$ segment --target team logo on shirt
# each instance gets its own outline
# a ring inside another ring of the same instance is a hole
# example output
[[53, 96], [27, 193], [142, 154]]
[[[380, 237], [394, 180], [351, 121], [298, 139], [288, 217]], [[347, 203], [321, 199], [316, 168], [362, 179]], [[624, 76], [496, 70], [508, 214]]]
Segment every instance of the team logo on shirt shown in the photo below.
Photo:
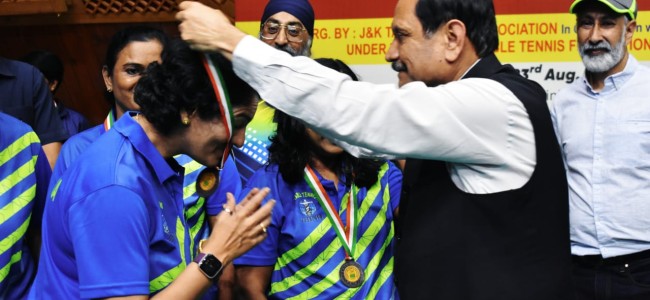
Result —
[[159, 201], [160, 210], [162, 222], [162, 227], [164, 234], [165, 238], [171, 243], [174, 243], [175, 240], [166, 221], [166, 218], [163, 209], [163, 203]]
[[311, 201], [306, 200], [308, 199], [303, 199], [299, 204], [300, 210], [302, 214], [308, 217], [311, 217], [315, 212], [315, 208], [316, 210], [314, 203]]
[[326, 216], [321, 212], [323, 211], [317, 209], [318, 205], [313, 192], [295, 192], [294, 196], [294, 200], [299, 210], [302, 215], [301, 221], [304, 223], [318, 221], [323, 220]]
[[298, 201], [298, 206], [301, 212], [304, 217], [300, 219], [303, 223], [319, 221], [324, 219], [325, 215], [317, 211], [316, 205], [313, 199], [309, 199], [303, 198]]

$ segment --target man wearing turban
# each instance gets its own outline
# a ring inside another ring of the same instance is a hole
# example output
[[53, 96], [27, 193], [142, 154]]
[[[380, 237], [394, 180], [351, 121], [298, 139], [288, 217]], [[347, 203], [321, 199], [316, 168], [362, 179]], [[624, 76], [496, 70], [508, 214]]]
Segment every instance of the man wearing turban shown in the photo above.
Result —
[[[269, 45], [295, 56], [310, 56], [314, 29], [314, 10], [308, 0], [270, 0], [267, 4], [261, 18], [259, 38]], [[267, 162], [268, 158], [267, 148], [270, 144], [269, 137], [276, 131], [276, 123], [272, 120], [275, 110], [262, 100], [259, 104], [254, 118], [248, 125], [246, 131], [246, 140], [242, 148], [233, 148], [233, 153], [240, 176], [244, 185], [256, 170]]]

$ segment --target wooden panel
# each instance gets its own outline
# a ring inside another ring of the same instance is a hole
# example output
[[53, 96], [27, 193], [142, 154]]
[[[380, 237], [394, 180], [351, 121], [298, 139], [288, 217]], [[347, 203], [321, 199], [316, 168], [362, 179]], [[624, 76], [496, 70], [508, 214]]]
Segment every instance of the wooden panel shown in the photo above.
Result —
[[[104, 99], [105, 88], [101, 75], [101, 67], [103, 63], [106, 49], [112, 35], [121, 28], [134, 23], [148, 23], [153, 26], [159, 27], [172, 36], [178, 36], [177, 21], [173, 18], [177, 10], [177, 5], [181, 0], [0, 0], [0, 11], [5, 12], [7, 7], [28, 2], [57, 1], [67, 4], [68, 11], [61, 13], [48, 13], [17, 16], [0, 16], [0, 56], [17, 59], [34, 50], [47, 50], [58, 55], [64, 63], [64, 79], [56, 95], [68, 106], [82, 113], [94, 124], [102, 123], [110, 106]], [[234, 20], [234, 0], [200, 0], [204, 3], [212, 7], [221, 9]]]
[[84, 6], [85, 12], [91, 15], [104, 14], [119, 14], [126, 13], [128, 14], [136, 12], [143, 14], [149, 12], [155, 13], [162, 12], [174, 12], [177, 8], [177, 4], [175, 0], [95, 0], [81, 0]]
[[67, 5], [65, 0], [0, 0], [0, 15], [19, 15], [30, 14], [53, 13], [61, 13], [67, 11]]
[[[45, 13], [38, 15], [7, 16], [0, 18], [0, 26], [24, 26], [54, 24], [81, 24], [104, 23], [127, 23], [150, 22], [175, 22], [174, 14], [178, 11], [177, 6], [182, 0], [69, 0], [68, 10], [64, 13]], [[234, 21], [234, 11], [235, 7], [234, 0], [199, 0], [203, 3], [214, 8], [220, 9]], [[67, 1], [65, 0], [16, 0], [19, 1]], [[16, 3], [13, 0], [0, 0], [0, 4], [3, 1]]]
[[[130, 24], [89, 24], [87, 25], [61, 25], [12, 27], [10, 31], [0, 28], [0, 55], [17, 60], [32, 50], [47, 50], [58, 55], [64, 63], [64, 79], [56, 95], [68, 106], [82, 113], [94, 124], [102, 123], [110, 107], [104, 97], [105, 87], [101, 75], [101, 71], [107, 46], [110, 39], [115, 32]], [[177, 23], [152, 23], [148, 25], [160, 28], [172, 36], [178, 36]]]

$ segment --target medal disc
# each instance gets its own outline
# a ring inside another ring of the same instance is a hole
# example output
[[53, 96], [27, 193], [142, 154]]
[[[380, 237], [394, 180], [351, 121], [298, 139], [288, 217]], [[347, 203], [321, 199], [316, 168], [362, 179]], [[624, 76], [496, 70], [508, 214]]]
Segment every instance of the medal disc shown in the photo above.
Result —
[[356, 288], [361, 286], [364, 281], [365, 277], [364, 271], [360, 264], [359, 264], [353, 260], [347, 260], [341, 267], [339, 271], [340, 279], [342, 283], [346, 286], [350, 288]]
[[218, 185], [219, 181], [219, 171], [214, 168], [205, 168], [199, 175], [196, 182], [196, 192], [199, 196], [203, 197], [207, 197], [211, 195], [216, 189]]

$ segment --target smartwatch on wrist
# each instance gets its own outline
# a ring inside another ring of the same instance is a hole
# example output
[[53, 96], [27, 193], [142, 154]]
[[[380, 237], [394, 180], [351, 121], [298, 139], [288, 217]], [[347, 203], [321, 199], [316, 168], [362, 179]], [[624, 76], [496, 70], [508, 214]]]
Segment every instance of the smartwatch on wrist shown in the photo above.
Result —
[[223, 264], [213, 255], [209, 253], [198, 253], [198, 254], [194, 261], [198, 264], [200, 270], [206, 277], [212, 281], [217, 281], [221, 273], [223, 268]]

